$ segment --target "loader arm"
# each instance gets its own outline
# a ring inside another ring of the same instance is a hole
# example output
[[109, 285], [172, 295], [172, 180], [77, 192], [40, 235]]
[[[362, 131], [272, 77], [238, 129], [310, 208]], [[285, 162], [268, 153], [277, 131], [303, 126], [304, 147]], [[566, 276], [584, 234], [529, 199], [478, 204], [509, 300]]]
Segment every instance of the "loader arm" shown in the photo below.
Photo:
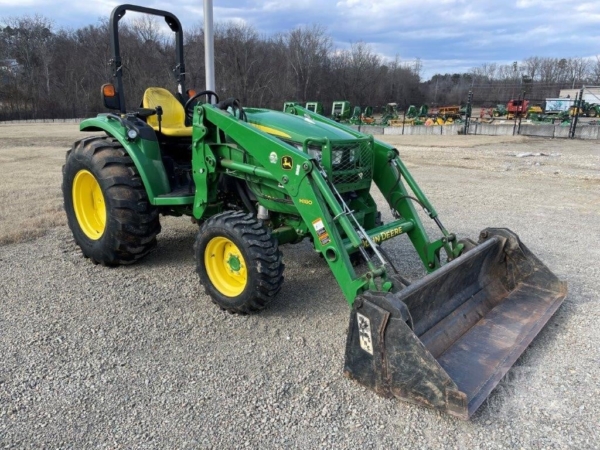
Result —
[[[396, 149], [379, 141], [375, 141], [374, 152], [374, 176], [373, 180], [388, 203], [391, 210], [398, 216], [411, 222], [414, 226], [406, 232], [427, 271], [432, 272], [440, 267], [440, 250], [444, 249], [449, 262], [460, 255], [465, 245], [457, 242], [456, 237], [453, 233], [449, 233], [442, 224], [435, 209], [424, 194], [400, 158]], [[416, 211], [415, 204], [420, 205], [428, 216], [437, 224], [443, 236], [435, 241], [431, 242]], [[403, 180], [404, 179], [412, 194], [408, 191]]]
[[[489, 228], [481, 232], [478, 245], [463, 254], [464, 245], [442, 225], [435, 210], [402, 162], [396, 149], [382, 142], [374, 141], [374, 161], [373, 180], [386, 199], [393, 213], [413, 225], [405, 230], [430, 274], [395, 293], [370, 290], [361, 294], [352, 304], [346, 350], [345, 374], [383, 396], [400, 398], [428, 406], [467, 420], [478, 408], [562, 303], [566, 295], [566, 287], [510, 230]], [[415, 209], [415, 204], [420, 205], [430, 219], [435, 221], [443, 235], [439, 240], [430, 242]], [[285, 110], [323, 122], [329, 121], [294, 105]], [[443, 247], [450, 262], [440, 267], [440, 252]], [[337, 124], [358, 138], [362, 135], [348, 127]]]
[[[440, 251], [444, 248], [449, 262], [462, 253], [464, 245], [457, 242], [455, 235], [447, 231], [441, 222], [435, 209], [418, 185], [400, 158], [397, 149], [381, 141], [374, 140], [373, 152], [374, 158], [373, 180], [386, 199], [390, 208], [396, 217], [408, 222], [413, 226], [403, 228], [412, 243], [427, 271], [432, 272], [440, 267]], [[286, 112], [297, 115], [310, 117], [312, 120], [328, 124], [344, 130], [358, 138], [365, 136], [354, 129], [312, 112], [298, 105], [291, 105], [286, 107]], [[420, 205], [428, 216], [434, 220], [442, 233], [442, 238], [431, 242], [414, 206], [416, 204]]]

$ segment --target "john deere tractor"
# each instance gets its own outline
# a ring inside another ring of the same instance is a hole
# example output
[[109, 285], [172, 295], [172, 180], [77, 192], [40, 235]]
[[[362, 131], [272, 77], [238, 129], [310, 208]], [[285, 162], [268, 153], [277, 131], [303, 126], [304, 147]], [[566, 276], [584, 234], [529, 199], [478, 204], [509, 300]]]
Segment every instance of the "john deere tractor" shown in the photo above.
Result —
[[[76, 243], [91, 261], [107, 266], [134, 263], [156, 246], [160, 215], [191, 216], [199, 225], [194, 248], [199, 281], [217, 306], [234, 313], [253, 313], [266, 307], [277, 295], [285, 278], [281, 246], [309, 240], [329, 267], [351, 309], [344, 370], [347, 376], [380, 394], [416, 402], [465, 419], [472, 415], [561, 304], [567, 289], [508, 229], [489, 228], [482, 231], [477, 242], [459, 239], [448, 230], [403, 163], [396, 148], [292, 103], [282, 112], [242, 106], [235, 98], [220, 100], [215, 92], [186, 92], [182, 30], [179, 20], [169, 12], [124, 4], [114, 9], [110, 21], [115, 83], [101, 87], [107, 112], [81, 122], [81, 131], [102, 134], [78, 140], [67, 154], [63, 180], [64, 206]], [[162, 87], [149, 87], [143, 96], [141, 108], [126, 109], [117, 25], [128, 10], [164, 17], [176, 38], [176, 94]], [[381, 244], [405, 236], [411, 241], [428, 275], [412, 284], [404, 278]], [[395, 219], [383, 224], [379, 207], [369, 192], [375, 187], [381, 191]], [[431, 240], [415, 210], [420, 207], [439, 229], [439, 236]]]

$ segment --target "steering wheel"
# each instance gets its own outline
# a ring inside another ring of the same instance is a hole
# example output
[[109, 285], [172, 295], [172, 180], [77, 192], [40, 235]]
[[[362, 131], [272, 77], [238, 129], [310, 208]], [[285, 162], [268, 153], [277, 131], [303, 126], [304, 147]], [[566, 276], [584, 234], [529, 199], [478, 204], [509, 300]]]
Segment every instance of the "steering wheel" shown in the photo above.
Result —
[[209, 90], [205, 90], [198, 93], [189, 98], [184, 105], [184, 109], [187, 117], [191, 119], [193, 118], [193, 106], [195, 105], [195, 101], [200, 97], [206, 95], [209, 100], [211, 96], [215, 98], [215, 103], [219, 103], [219, 96], [214, 92]]
[[235, 98], [231, 97], [220, 102], [215, 105], [219, 108], [224, 111], [228, 111], [232, 115], [244, 121], [247, 121], [247, 117], [245, 112], [239, 100]]

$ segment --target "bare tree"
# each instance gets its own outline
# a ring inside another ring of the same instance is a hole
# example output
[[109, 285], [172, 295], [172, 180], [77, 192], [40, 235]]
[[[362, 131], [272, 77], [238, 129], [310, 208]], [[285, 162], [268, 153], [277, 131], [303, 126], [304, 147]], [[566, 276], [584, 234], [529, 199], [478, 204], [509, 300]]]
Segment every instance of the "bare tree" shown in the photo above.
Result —
[[542, 62], [542, 58], [538, 57], [529, 57], [524, 60], [523, 69], [524, 67], [524, 73], [529, 76], [532, 80], [536, 80], [540, 73], [540, 69]]
[[596, 83], [600, 83], [600, 55], [596, 55], [596, 60], [593, 64], [591, 68], [592, 74], [591, 72], [592, 82]]
[[19, 99], [21, 109], [30, 110], [36, 115], [43, 104], [47, 103], [51, 92], [51, 74], [50, 67], [54, 53], [53, 42], [52, 22], [40, 15], [9, 19], [5, 21], [5, 26], [2, 31], [5, 50], [12, 58], [16, 59], [19, 66], [19, 76], [15, 79], [17, 92], [12, 96]]
[[295, 76], [296, 88], [296, 98], [307, 101], [312, 82], [320, 76], [319, 72], [328, 58], [328, 54], [331, 48], [331, 38], [325, 34], [325, 29], [320, 25], [311, 25], [313, 26], [294, 29], [285, 35], [285, 39], [288, 49], [288, 62]]
[[576, 58], [572, 58], [568, 60], [569, 64], [568, 64], [571, 76], [572, 83], [571, 87], [574, 88], [577, 82], [578, 85], [585, 83], [589, 78], [591, 71], [592, 65], [590, 60], [583, 58], [578, 57]]

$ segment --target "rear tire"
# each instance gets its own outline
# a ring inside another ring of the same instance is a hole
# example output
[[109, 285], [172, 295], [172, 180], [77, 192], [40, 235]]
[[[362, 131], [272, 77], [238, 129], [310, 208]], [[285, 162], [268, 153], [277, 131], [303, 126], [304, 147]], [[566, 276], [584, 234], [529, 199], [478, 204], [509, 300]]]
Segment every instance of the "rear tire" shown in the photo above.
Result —
[[86, 258], [90, 258], [95, 263], [110, 266], [132, 264], [150, 252], [156, 245], [156, 237], [161, 230], [158, 209], [151, 205], [141, 179], [133, 162], [125, 150], [115, 139], [108, 137], [91, 137], [76, 142], [71, 150], [67, 152], [66, 163], [63, 167], [63, 179], [62, 188], [67, 219], [75, 240]]
[[201, 282], [213, 302], [223, 309], [233, 313], [247, 314], [263, 310], [280, 290], [284, 279], [283, 275], [284, 267], [277, 241], [268, 228], [252, 214], [238, 211], [228, 211], [209, 218], [203, 225], [198, 234], [194, 247], [198, 274]]

